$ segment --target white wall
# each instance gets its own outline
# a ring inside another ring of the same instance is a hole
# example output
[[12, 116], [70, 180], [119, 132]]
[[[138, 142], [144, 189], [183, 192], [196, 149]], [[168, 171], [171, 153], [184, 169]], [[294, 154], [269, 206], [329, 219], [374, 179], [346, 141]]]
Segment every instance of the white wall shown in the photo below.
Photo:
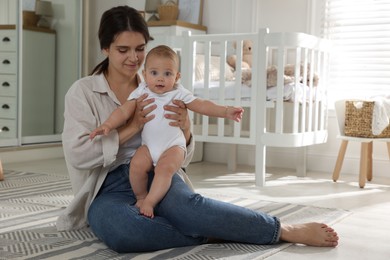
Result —
[[[254, 32], [261, 28], [267, 27], [272, 31], [295, 31], [319, 35], [318, 22], [321, 17], [312, 15], [312, 10], [317, 13], [322, 1], [310, 0], [210, 0], [204, 0], [203, 25], [208, 26], [208, 33]], [[307, 152], [307, 163], [308, 169], [314, 171], [329, 172], [330, 178], [338, 153], [340, 142], [336, 137], [338, 131], [334, 111], [329, 112], [329, 137], [327, 143], [308, 147]], [[91, 38], [89, 54], [89, 61], [92, 65], [96, 65], [100, 58], [100, 52], [97, 39], [97, 30], [101, 13], [110, 7], [122, 4], [128, 4], [140, 10], [144, 9], [144, 1], [128, 0], [117, 1], [96, 0], [90, 1], [90, 27], [89, 34]], [[267, 148], [267, 165], [289, 168], [294, 168], [296, 148]], [[374, 143], [374, 175], [387, 176], [390, 163], [385, 144]], [[349, 173], [358, 174], [359, 168], [360, 147], [355, 143], [350, 143], [341, 173]], [[204, 147], [204, 155], [203, 159], [208, 161], [226, 163], [227, 159], [227, 146], [222, 144], [206, 143]], [[238, 163], [243, 164], [255, 165], [254, 146], [240, 145], [238, 149]]]

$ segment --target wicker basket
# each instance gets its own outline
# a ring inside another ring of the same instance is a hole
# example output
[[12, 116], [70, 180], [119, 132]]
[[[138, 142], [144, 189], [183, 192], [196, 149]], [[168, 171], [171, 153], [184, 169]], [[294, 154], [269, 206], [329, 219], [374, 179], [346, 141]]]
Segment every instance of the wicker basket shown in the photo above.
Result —
[[[372, 135], [372, 121], [373, 111], [375, 103], [374, 101], [345, 101], [345, 125], [344, 134], [347, 136], [357, 137], [374, 138], [390, 138], [390, 124], [385, 128], [381, 134], [377, 135]], [[355, 102], [361, 102], [362, 106], [358, 108], [355, 106]]]
[[168, 1], [168, 3], [164, 5], [160, 5], [158, 8], [158, 12], [160, 20], [177, 20], [177, 19], [179, 12], [178, 6], [175, 4], [170, 4]]
[[36, 27], [39, 19], [39, 16], [34, 13], [36, 12], [32, 11], [23, 11], [23, 25], [27, 26], [31, 26]]

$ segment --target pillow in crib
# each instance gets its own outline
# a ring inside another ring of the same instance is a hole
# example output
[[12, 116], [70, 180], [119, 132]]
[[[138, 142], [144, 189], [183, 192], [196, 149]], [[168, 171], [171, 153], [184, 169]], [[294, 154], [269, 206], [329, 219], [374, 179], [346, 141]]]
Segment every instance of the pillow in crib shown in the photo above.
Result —
[[[210, 59], [210, 81], [217, 81], [219, 80], [221, 75], [220, 70], [220, 57], [218, 56], [211, 56]], [[205, 73], [204, 72], [205, 64], [204, 59], [205, 61], [204, 55], [196, 55], [196, 60], [195, 77], [195, 81], [202, 81], [204, 78]], [[234, 80], [234, 74], [232, 69], [224, 60], [225, 64], [225, 70], [224, 74], [225, 78], [226, 81], [230, 81]]]

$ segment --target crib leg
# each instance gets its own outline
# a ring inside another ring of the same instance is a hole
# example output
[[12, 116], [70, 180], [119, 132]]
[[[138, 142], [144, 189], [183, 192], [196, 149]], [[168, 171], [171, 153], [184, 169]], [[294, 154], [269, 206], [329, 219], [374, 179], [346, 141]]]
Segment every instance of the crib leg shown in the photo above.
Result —
[[255, 185], [259, 187], [261, 187], [265, 186], [266, 168], [266, 146], [258, 143], [256, 146], [255, 151]]
[[301, 147], [299, 147], [297, 148], [296, 159], [296, 173], [298, 177], [306, 177], [307, 175], [307, 157], [306, 159], [307, 151], [307, 147], [305, 146]]
[[237, 168], [237, 144], [228, 144], [228, 159], [227, 166], [229, 171], [235, 171]]

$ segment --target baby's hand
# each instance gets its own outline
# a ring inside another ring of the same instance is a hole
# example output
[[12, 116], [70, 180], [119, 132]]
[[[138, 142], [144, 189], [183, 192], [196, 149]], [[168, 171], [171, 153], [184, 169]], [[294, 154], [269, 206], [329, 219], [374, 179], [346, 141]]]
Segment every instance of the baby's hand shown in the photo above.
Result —
[[90, 136], [90, 140], [94, 139], [97, 135], [108, 135], [110, 131], [110, 130], [107, 126], [103, 125], [95, 129], [91, 132], [89, 136]]
[[233, 120], [237, 122], [240, 122], [242, 118], [244, 111], [245, 110], [241, 107], [238, 107], [228, 106], [226, 109], [227, 118]]

